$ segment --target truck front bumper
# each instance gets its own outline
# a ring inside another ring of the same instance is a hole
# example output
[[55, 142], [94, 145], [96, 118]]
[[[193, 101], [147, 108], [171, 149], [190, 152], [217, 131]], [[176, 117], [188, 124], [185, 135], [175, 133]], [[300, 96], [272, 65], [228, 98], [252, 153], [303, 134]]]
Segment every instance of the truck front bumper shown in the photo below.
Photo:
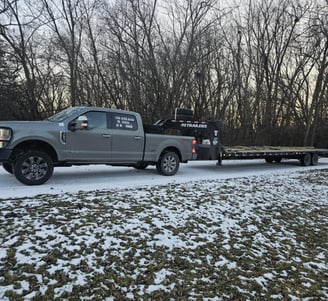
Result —
[[12, 153], [12, 150], [4, 149], [0, 149], [0, 162], [3, 162], [8, 161], [8, 160], [10, 157]]

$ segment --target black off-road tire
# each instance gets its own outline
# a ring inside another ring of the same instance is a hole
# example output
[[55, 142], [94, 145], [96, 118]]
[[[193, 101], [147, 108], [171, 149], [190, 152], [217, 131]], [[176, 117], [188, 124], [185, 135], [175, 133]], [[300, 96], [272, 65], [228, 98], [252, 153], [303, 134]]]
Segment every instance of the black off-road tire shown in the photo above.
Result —
[[172, 151], [167, 151], [169, 152], [164, 152], [160, 157], [159, 161], [157, 162], [156, 167], [158, 171], [161, 175], [167, 176], [171, 176], [175, 174], [178, 170], [179, 169], [180, 161], [179, 157], [176, 152]]
[[52, 176], [53, 172], [53, 162], [51, 157], [46, 153], [42, 151], [32, 150], [19, 154], [14, 164], [14, 174], [17, 180], [26, 185], [40, 185], [44, 183]]

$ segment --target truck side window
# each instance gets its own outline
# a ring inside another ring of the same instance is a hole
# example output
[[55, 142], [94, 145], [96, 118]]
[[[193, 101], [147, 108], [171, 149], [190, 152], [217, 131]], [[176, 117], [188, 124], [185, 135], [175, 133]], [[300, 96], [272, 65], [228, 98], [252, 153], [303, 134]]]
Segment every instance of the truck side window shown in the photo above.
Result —
[[106, 112], [102, 112], [92, 111], [84, 114], [88, 119], [88, 128], [91, 129], [97, 128], [102, 129], [106, 129], [107, 127], [107, 114]]
[[113, 129], [127, 130], [134, 131], [138, 130], [138, 125], [136, 117], [133, 115], [121, 113], [113, 113], [111, 118], [112, 126]]

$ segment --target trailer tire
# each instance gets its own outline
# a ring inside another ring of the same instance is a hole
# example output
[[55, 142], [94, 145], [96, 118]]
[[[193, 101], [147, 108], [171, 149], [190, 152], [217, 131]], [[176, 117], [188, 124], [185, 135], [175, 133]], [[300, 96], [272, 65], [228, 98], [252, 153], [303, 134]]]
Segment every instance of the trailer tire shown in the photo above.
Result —
[[26, 185], [40, 185], [44, 183], [52, 176], [53, 172], [53, 163], [52, 159], [46, 152], [42, 151], [33, 150], [29, 150], [20, 154], [19, 154], [14, 164], [14, 174], [17, 180]]
[[172, 151], [168, 151], [162, 153], [157, 163], [156, 162], [156, 167], [158, 171], [161, 175], [167, 176], [171, 176], [175, 174], [178, 170], [179, 169], [180, 161], [179, 157], [176, 152]]
[[311, 159], [311, 165], [314, 166], [318, 164], [319, 158], [318, 154], [312, 154]]
[[308, 154], [305, 154], [302, 156], [300, 160], [302, 165], [305, 166], [309, 166], [311, 164], [312, 158], [311, 154], [307, 153]]

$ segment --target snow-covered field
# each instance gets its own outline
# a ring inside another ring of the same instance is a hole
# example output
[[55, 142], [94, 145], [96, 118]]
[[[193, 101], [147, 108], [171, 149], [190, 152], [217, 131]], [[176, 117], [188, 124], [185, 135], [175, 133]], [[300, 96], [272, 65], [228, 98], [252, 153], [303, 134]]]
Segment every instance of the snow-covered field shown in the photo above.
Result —
[[279, 164], [266, 164], [259, 160], [226, 162], [222, 167], [215, 166], [215, 162], [191, 162], [182, 166], [178, 174], [172, 177], [161, 177], [152, 166], [145, 171], [105, 166], [87, 166], [56, 169], [54, 175], [46, 184], [36, 187], [25, 186], [0, 169], [0, 300], [281, 300], [328, 300], [328, 159], [321, 159], [319, 165], [312, 167], [300, 167], [295, 160]]

